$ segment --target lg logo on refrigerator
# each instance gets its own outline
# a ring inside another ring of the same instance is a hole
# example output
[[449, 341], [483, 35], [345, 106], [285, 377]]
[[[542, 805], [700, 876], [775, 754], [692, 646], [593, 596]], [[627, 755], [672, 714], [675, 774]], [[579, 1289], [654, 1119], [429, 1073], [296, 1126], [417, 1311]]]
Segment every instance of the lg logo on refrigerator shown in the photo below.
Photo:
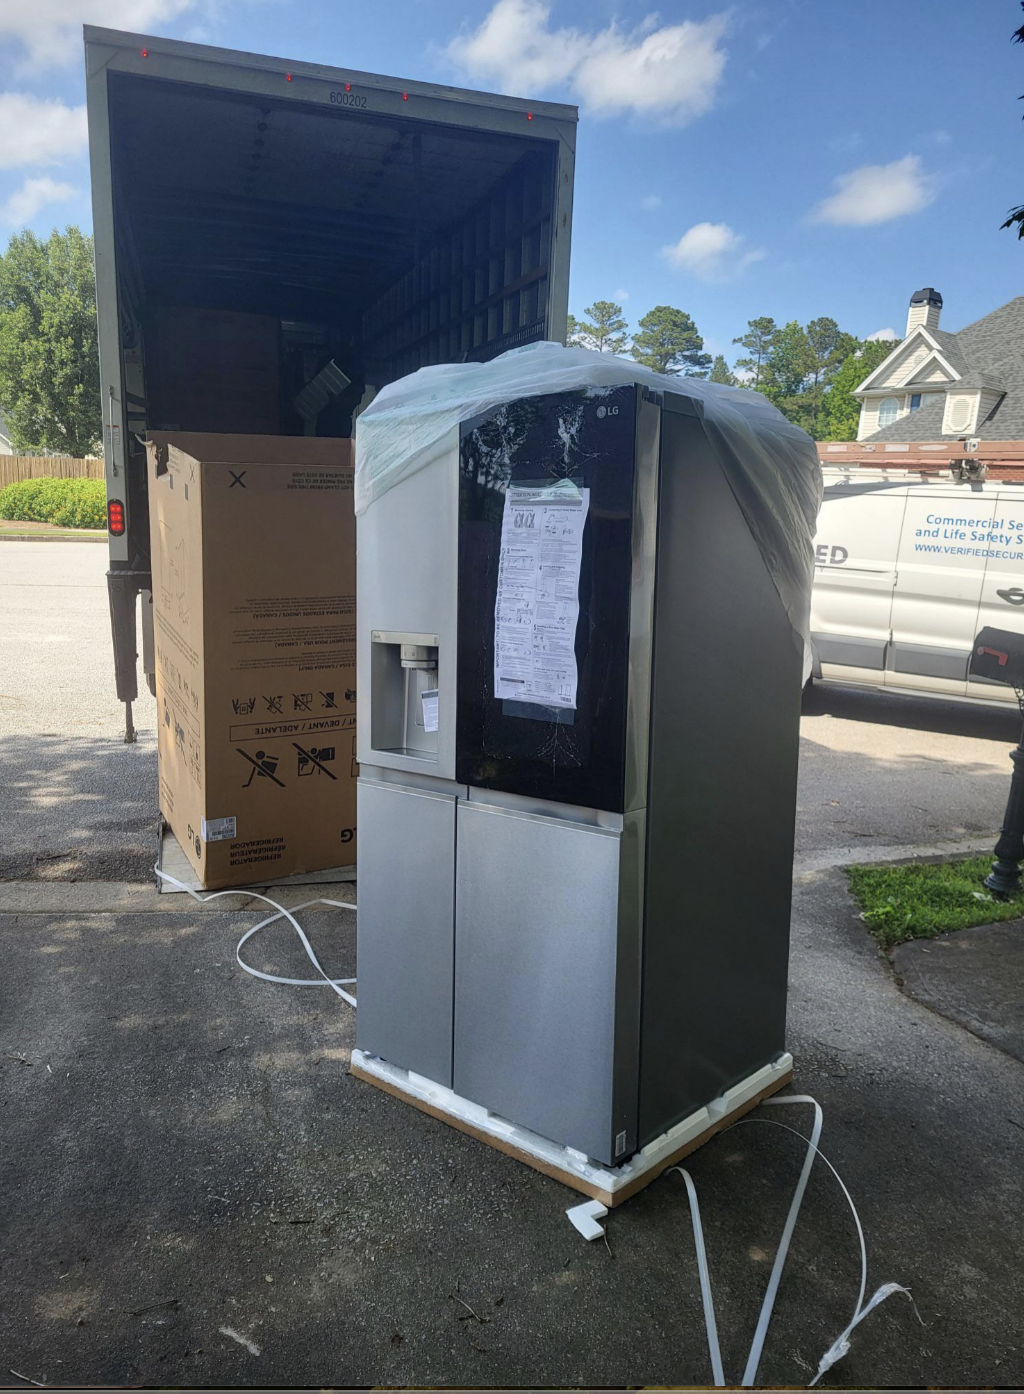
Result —
[[603, 419], [607, 416], [617, 416], [619, 413], [619, 407], [616, 405], [611, 406], [599, 405], [596, 410], [596, 414], [599, 419]]

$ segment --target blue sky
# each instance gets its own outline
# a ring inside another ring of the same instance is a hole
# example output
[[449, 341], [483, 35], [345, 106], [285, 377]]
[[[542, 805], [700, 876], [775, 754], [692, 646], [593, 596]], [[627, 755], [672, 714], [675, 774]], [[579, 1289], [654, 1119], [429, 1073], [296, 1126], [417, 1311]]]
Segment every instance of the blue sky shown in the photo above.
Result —
[[90, 226], [79, 29], [84, 21], [288, 57], [577, 103], [581, 106], [570, 306], [578, 316], [594, 298], [621, 298], [632, 323], [656, 302], [690, 311], [712, 351], [735, 356], [731, 341], [756, 314], [803, 321], [826, 314], [857, 335], [904, 329], [908, 295], [925, 284], [944, 295], [943, 327], [955, 330], [1024, 291], [1024, 245], [998, 227], [1009, 205], [1024, 200], [1024, 49], [1008, 41], [1023, 17], [1016, 0], [862, 0], [855, 6], [836, 0], [664, 0], [660, 7], [620, 0], [225, 0], [0, 0], [0, 245], [21, 225], [43, 233], [69, 222]]

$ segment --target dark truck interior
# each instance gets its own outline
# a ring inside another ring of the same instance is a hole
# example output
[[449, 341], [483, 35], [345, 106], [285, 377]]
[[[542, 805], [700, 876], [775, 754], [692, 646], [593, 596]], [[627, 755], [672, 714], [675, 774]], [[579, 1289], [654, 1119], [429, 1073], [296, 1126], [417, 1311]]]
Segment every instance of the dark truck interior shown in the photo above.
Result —
[[[129, 441], [140, 453], [139, 467], [129, 469], [130, 493], [146, 489], [138, 440], [148, 429], [349, 436], [355, 410], [386, 382], [426, 364], [486, 358], [544, 335], [556, 152], [550, 142], [280, 100], [112, 73], [108, 76], [115, 220]], [[132, 528], [134, 546], [149, 549], [145, 528]], [[135, 517], [145, 517], [145, 496], [130, 498]]]

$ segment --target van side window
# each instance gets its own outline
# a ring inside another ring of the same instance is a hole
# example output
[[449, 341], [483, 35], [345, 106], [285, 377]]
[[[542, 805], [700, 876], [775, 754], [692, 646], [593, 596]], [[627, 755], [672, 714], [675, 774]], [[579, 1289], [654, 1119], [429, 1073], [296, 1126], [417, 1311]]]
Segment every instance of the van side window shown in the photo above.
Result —
[[878, 424], [880, 429], [889, 426], [897, 420], [899, 411], [899, 404], [896, 397], [886, 397], [880, 404], [878, 411]]

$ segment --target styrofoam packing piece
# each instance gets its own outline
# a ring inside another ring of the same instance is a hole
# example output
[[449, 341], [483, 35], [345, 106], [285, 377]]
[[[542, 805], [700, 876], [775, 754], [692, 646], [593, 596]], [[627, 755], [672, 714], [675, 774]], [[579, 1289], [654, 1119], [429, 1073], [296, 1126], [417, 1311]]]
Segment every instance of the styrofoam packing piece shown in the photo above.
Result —
[[357, 420], [354, 501], [357, 517], [393, 486], [442, 457], [451, 447], [450, 435], [461, 423], [521, 398], [570, 391], [599, 396], [616, 387], [639, 384], [659, 393], [670, 392], [690, 401], [722, 468], [796, 632], [802, 640], [807, 671], [810, 663], [809, 604], [813, 574], [813, 538], [822, 495], [822, 476], [816, 448], [806, 434], [791, 423], [759, 393], [687, 377], [659, 374], [615, 355], [543, 342], [514, 349], [486, 363], [445, 364], [425, 367], [384, 387]]
[[[562, 1146], [490, 1112], [446, 1087], [396, 1067], [381, 1059], [356, 1049], [352, 1054], [352, 1062], [374, 1077], [391, 1084], [402, 1092], [492, 1136], [511, 1141], [516, 1147], [533, 1157], [552, 1164], [581, 1180], [612, 1194], [659, 1165], [669, 1156], [707, 1128], [710, 1116], [706, 1107], [697, 1111], [617, 1167], [610, 1167], [592, 1160], [575, 1149]], [[738, 1108], [793, 1068], [792, 1056], [785, 1052], [774, 1064], [761, 1069], [722, 1096], [729, 1111]]]
[[599, 1221], [607, 1216], [609, 1210], [600, 1201], [592, 1200], [567, 1209], [566, 1214], [570, 1221], [585, 1240], [590, 1241], [603, 1237], [606, 1231]]
[[[250, 975], [269, 982], [292, 986], [330, 987], [340, 998], [353, 1007], [357, 1005], [356, 997], [345, 991], [344, 986], [355, 984], [356, 978], [331, 979], [321, 966], [309, 941], [293, 912], [319, 904], [356, 911], [355, 903], [318, 898], [300, 904], [288, 910], [269, 897], [243, 888], [225, 890], [201, 896], [193, 889], [154, 865], [155, 873], [160, 880], [174, 885], [201, 904], [227, 896], [242, 896], [259, 900], [273, 907], [276, 913], [264, 919], [245, 932], [236, 946], [236, 959], [240, 967]], [[282, 918], [289, 922], [297, 934], [307, 955], [320, 977], [303, 980], [265, 973], [250, 966], [241, 957], [241, 948], [255, 933]]]

